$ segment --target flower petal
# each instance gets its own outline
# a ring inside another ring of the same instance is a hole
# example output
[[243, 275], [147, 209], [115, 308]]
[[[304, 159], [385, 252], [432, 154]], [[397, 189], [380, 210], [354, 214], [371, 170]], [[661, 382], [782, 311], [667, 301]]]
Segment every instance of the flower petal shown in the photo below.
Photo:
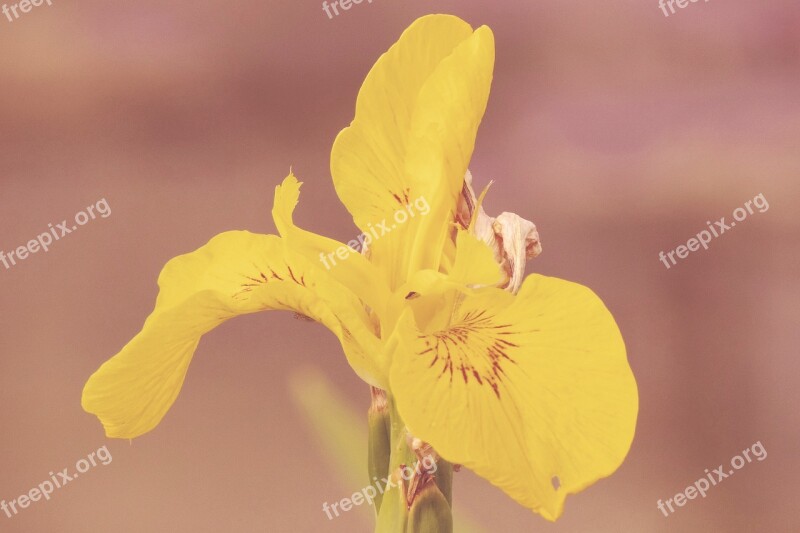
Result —
[[312, 261], [318, 261], [331, 273], [334, 278], [359, 297], [367, 305], [381, 315], [387, 303], [389, 292], [378, 271], [361, 253], [338, 241], [298, 228], [293, 221], [293, 212], [299, 200], [301, 183], [291, 172], [276, 189], [272, 214], [277, 228], [288, 247]]
[[408, 311], [398, 324], [399, 349], [393, 357], [389, 383], [401, 416], [414, 435], [431, 444], [447, 461], [463, 464], [496, 485], [520, 503], [553, 521], [561, 514], [565, 498], [615, 471], [626, 456], [633, 438], [638, 408], [638, 390], [626, 358], [624, 343], [613, 318], [598, 297], [584, 286], [553, 278], [531, 274], [516, 296], [496, 288], [482, 289], [463, 299], [454, 311], [448, 328], [417, 327]]
[[[475, 134], [486, 105], [493, 68], [494, 50], [490, 30], [484, 27], [473, 33], [469, 25], [454, 16], [434, 15], [420, 18], [410, 26], [391, 49], [380, 58], [368, 75], [358, 96], [355, 120], [339, 134], [332, 149], [331, 170], [337, 193], [363, 233], [377, 236], [371, 245], [372, 261], [384, 272], [391, 291], [403, 284], [410, 272], [425, 268], [438, 269], [444, 242], [449, 235], [466, 167], [472, 152]], [[383, 222], [388, 231], [374, 232]], [[402, 224], [395, 216], [405, 212]]]
[[334, 184], [341, 200], [353, 216], [357, 226], [367, 232], [368, 225], [392, 214], [410, 185], [404, 175], [406, 154], [412, 119], [421, 89], [441, 61], [451, 53], [457, 45], [471, 35], [472, 29], [468, 24], [456, 17], [445, 15], [432, 15], [418, 19], [405, 30], [397, 42], [376, 62], [363, 83], [356, 102], [356, 115], [350, 126], [339, 133], [332, 149], [331, 167]]
[[427, 188], [422, 194], [428, 197], [431, 208], [431, 215], [419, 218], [419, 227], [413, 234], [413, 244], [408, 268], [410, 273], [425, 268], [439, 268], [441, 252], [451, 231], [451, 225], [455, 220], [464, 180], [473, 152], [478, 129], [487, 106], [492, 81], [495, 55], [494, 35], [488, 27], [482, 26], [456, 48], [451, 55], [444, 59], [422, 88], [414, 113], [405, 170], [410, 182], [426, 184]]
[[499, 264], [495, 259], [493, 252], [486, 243], [466, 230], [458, 230], [455, 261], [452, 268], [448, 275], [450, 281], [466, 285], [476, 285], [493, 286], [502, 282], [504, 277]]
[[335, 281], [325, 271], [298, 255], [287, 252], [279, 237], [237, 231], [220, 234], [196, 251], [173, 259], [164, 268], [159, 278], [160, 291], [155, 308], [138, 335], [90, 377], [83, 392], [82, 405], [85, 410], [98, 416], [110, 438], [135, 438], [155, 428], [177, 398], [192, 357], [202, 335], [234, 316], [266, 310], [290, 310], [313, 319], [325, 325], [339, 337], [348, 360], [359, 375], [371, 384], [382, 383], [372, 356], [380, 351], [380, 343], [370, 329], [368, 318], [356, 297]]

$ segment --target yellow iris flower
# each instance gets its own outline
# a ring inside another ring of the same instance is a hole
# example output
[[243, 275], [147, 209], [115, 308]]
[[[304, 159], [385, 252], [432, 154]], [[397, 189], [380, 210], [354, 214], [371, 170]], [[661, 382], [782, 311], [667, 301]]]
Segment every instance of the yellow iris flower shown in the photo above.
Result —
[[565, 498], [617, 470], [632, 443], [638, 408], [637, 390], [620, 332], [611, 314], [591, 290], [570, 282], [534, 274], [527, 277], [516, 294], [498, 288], [505, 277], [490, 247], [454, 221], [477, 131], [488, 101], [494, 65], [494, 38], [489, 27], [474, 29], [456, 17], [434, 14], [415, 21], [373, 67], [359, 92], [354, 122], [338, 135], [332, 149], [331, 171], [338, 196], [365, 235], [377, 224], [424, 197], [431, 210], [423, 216], [419, 213], [369, 245], [369, 254], [352, 253], [325, 268], [320, 257], [334, 259], [342, 243], [298, 228], [291, 220], [301, 185], [291, 173], [276, 190], [272, 215], [280, 236], [234, 231], [219, 234], [197, 251], [171, 259], [160, 274], [158, 299], [141, 332], [88, 379], [82, 398], [83, 409], [98, 416], [109, 438], [135, 438], [155, 428], [175, 401], [201, 336], [232, 317], [264, 310], [290, 310], [326, 325], [339, 339], [349, 364], [366, 383], [387, 391], [411, 434], [432, 446], [446, 461], [464, 465], [506, 492], [519, 503], [554, 521], [561, 514]]

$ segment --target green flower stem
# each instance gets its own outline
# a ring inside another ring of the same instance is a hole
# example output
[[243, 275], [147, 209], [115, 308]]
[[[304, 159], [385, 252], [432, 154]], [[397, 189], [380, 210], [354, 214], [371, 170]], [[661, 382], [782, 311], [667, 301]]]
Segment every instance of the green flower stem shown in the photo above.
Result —
[[[386, 401], [389, 420], [390, 451], [388, 473], [394, 486], [389, 487], [383, 496], [377, 520], [376, 533], [452, 533], [453, 528], [452, 523], [451, 498], [452, 492], [452, 466], [444, 460], [437, 460], [434, 482], [423, 483], [425, 476], [406, 481], [401, 476], [403, 466], [424, 472], [424, 466], [417, 467], [418, 460], [417, 455], [409, 445], [409, 434], [397, 411], [392, 397], [387, 394]], [[373, 432], [371, 425], [370, 436], [370, 455], [378, 457], [383, 455], [378, 450], [383, 444], [381, 433], [377, 431]], [[417, 489], [408, 491], [415, 481], [419, 484]], [[411, 498], [411, 507], [407, 504]], [[376, 441], [372, 443], [374, 434]]]
[[442, 458], [438, 458], [437, 463], [437, 470], [435, 478], [436, 484], [439, 490], [445, 498], [448, 507], [452, 507], [452, 492], [453, 470], [453, 466]]

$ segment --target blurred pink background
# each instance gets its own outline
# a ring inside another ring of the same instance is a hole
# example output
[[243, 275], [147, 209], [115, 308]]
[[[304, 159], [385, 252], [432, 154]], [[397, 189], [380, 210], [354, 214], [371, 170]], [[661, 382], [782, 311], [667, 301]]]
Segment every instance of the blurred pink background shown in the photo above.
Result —
[[[372, 526], [354, 511], [329, 522], [320, 506], [360, 490], [340, 481], [289, 397], [287, 381], [302, 364], [320, 366], [359, 411], [367, 410], [369, 392], [348, 368], [332, 333], [284, 313], [262, 313], [229, 322], [203, 339], [177, 403], [157, 430], [133, 442], [106, 441], [98, 422], [79, 408], [84, 380], [139, 330], [156, 297], [156, 278], [165, 261], [228, 229], [274, 232], [269, 213], [274, 188], [292, 166], [305, 185], [295, 220], [307, 228], [346, 241], [359, 233], [335, 197], [328, 169], [330, 143], [352, 118], [357, 90], [374, 61], [416, 17], [432, 12], [452, 13], [494, 30], [497, 42], [495, 84], [471, 168], [479, 187], [496, 179], [486, 204], [489, 212], [514, 211], [537, 223], [545, 250], [529, 269], [592, 286], [612, 310], [624, 334], [642, 399], [638, 430], [630, 455], [617, 474], [568, 499], [564, 517], [553, 525], [522, 508], [480, 478], [464, 471], [455, 476], [456, 513], [467, 513], [490, 532], [793, 532], [800, 529], [797, 495], [800, 491], [798, 313], [800, 130], [800, 7], [796, 2], [731, 0], [694, 3], [666, 18], [655, 1], [569, 2], [373, 0], [329, 20], [318, 1], [54, 2], [11, 22], [0, 17], [0, 249], [9, 251], [104, 197], [113, 215], [93, 222], [0, 275], [0, 499], [13, 499], [106, 443], [114, 459], [10, 519], [0, 513], [0, 531], [17, 533], [370, 531]], [[769, 457], [750, 465], [666, 519], [655, 506], [759, 440]], [[771, 205], [667, 271], [657, 258], [762, 192]]]

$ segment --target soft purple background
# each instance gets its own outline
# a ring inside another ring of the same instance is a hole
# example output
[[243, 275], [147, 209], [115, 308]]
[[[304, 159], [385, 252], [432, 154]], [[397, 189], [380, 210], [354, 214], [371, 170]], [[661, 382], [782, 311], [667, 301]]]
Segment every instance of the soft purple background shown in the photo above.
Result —
[[[553, 526], [513, 502], [484, 481], [464, 471], [456, 476], [457, 513], [468, 513], [492, 532], [793, 532], [799, 530], [798, 363], [800, 116], [800, 8], [793, 0], [696, 2], [666, 19], [654, 1], [474, 1], [373, 0], [328, 21], [317, 0], [213, 2], [207, 1], [53, 2], [12, 23], [0, 20], [0, 250], [14, 248], [103, 197], [114, 211], [12, 269], [0, 272], [0, 499], [12, 499], [106, 443], [98, 423], [79, 408], [80, 391], [87, 376], [137, 332], [155, 300], [157, 275], [163, 263], [229, 228], [274, 232], [269, 213], [273, 188], [292, 166], [305, 184], [297, 222], [345, 241], [358, 234], [333, 192], [327, 165], [332, 138], [352, 119], [356, 91], [372, 63], [418, 15], [445, 11], [493, 28], [497, 42], [496, 81], [471, 168], [479, 186], [496, 179], [486, 205], [490, 212], [513, 211], [537, 222], [545, 249], [531, 269], [590, 285], [607, 302], [623, 332], [642, 395], [639, 427], [630, 456], [616, 474], [568, 500], [565, 515]], [[108, 442], [115, 459], [9, 520], [0, 513], [0, 530], [18, 533], [368, 531], [355, 511], [329, 523], [320, 507], [360, 488], [340, 482], [289, 398], [287, 381], [302, 363], [321, 367], [358, 410], [365, 411], [369, 393], [348, 368], [331, 334], [321, 327], [274, 312], [236, 319], [204, 338], [177, 404], [156, 431], [132, 443]], [[673, 495], [759, 439], [770, 454], [765, 461], [753, 463], [667, 519], [656, 508], [656, 501]], [[658, 260], [657, 252], [673, 248], [761, 192], [771, 205], [668, 271]]]

